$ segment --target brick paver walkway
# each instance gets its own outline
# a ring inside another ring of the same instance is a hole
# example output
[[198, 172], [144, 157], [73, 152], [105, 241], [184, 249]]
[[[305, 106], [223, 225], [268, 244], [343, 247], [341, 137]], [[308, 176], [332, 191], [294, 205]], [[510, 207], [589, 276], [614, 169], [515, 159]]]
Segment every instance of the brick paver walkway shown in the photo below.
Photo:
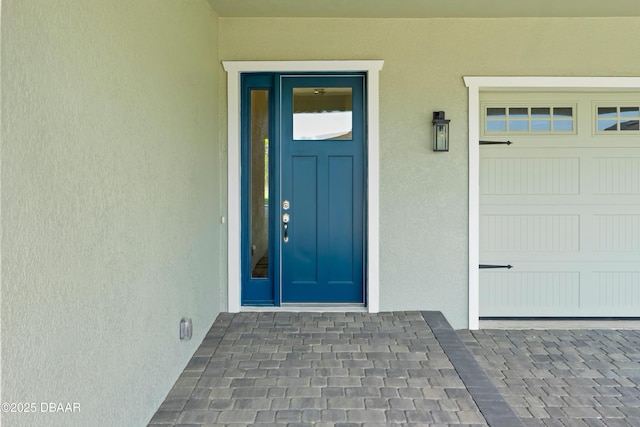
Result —
[[640, 331], [634, 330], [499, 330], [457, 331], [459, 335], [526, 426], [579, 426], [583, 427], [608, 426], [640, 426]]
[[150, 422], [149, 427], [209, 427], [226, 425], [289, 426], [386, 426], [390, 425], [515, 427], [522, 426], [610, 426], [640, 426], [640, 331], [608, 330], [507, 330], [453, 331], [442, 315], [436, 312], [350, 313], [277, 313], [221, 314], [174, 387]]
[[419, 312], [407, 312], [374, 314], [360, 313], [280, 313], [261, 313], [221, 314], [192, 360], [151, 421], [152, 427], [182, 425], [197, 426], [232, 425], [352, 425], [383, 426], [395, 424], [445, 426], [450, 425], [487, 426], [485, 420], [446, 354]]

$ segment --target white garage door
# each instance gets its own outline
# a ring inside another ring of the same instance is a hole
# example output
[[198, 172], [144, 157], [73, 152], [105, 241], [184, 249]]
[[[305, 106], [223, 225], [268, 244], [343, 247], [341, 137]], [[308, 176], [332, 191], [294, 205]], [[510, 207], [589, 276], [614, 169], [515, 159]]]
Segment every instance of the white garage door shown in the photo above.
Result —
[[[640, 317], [640, 166], [639, 93], [517, 93], [497, 92], [482, 94], [481, 130], [483, 141], [501, 142], [512, 141], [511, 145], [481, 145], [480, 150], [480, 262], [485, 268], [480, 269], [480, 317]], [[511, 269], [498, 267], [512, 265]]]

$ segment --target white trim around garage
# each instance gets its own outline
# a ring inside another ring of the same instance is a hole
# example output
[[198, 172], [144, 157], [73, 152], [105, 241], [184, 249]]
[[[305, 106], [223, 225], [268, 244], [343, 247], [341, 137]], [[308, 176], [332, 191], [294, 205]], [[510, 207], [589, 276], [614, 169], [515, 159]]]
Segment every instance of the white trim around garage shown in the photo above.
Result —
[[228, 159], [228, 177], [227, 186], [228, 208], [227, 216], [228, 238], [228, 292], [227, 311], [235, 313], [241, 310], [241, 211], [240, 202], [241, 198], [240, 177], [241, 169], [240, 146], [240, 112], [241, 74], [248, 72], [366, 72], [367, 79], [367, 222], [367, 310], [372, 313], [379, 312], [379, 133], [379, 73], [383, 65], [383, 60], [354, 60], [352, 61], [222, 61], [223, 67], [227, 73], [228, 139], [227, 151]]
[[481, 91], [500, 90], [516, 91], [521, 90], [554, 90], [569, 91], [573, 90], [588, 91], [609, 91], [640, 90], [640, 77], [533, 77], [467, 76], [463, 78], [468, 89], [469, 111], [469, 242], [469, 329], [479, 329], [479, 243], [479, 203], [480, 199], [479, 184], [480, 173], [479, 168], [480, 110], [479, 100]]

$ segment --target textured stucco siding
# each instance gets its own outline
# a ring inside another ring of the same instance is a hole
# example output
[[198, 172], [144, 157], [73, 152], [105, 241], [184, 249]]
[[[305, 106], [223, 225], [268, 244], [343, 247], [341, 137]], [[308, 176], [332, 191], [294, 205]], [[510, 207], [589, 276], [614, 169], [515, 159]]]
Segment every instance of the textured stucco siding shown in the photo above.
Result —
[[[218, 19], [205, 0], [1, 0], [0, 159], [2, 401], [80, 403], [81, 412], [70, 414], [3, 414], [2, 421], [11, 426], [144, 426], [166, 394], [219, 311], [226, 309], [226, 234], [219, 218], [226, 212], [226, 130], [226, 81], [218, 60], [382, 59], [380, 103], [380, 310], [442, 310], [454, 327], [466, 327], [468, 304], [468, 204], [467, 91], [461, 78], [466, 75], [640, 76], [640, 56], [634, 54], [640, 34], [639, 18], [583, 19]], [[451, 152], [431, 152], [431, 113], [443, 109], [451, 121]], [[191, 342], [178, 341], [178, 320], [185, 315], [194, 318], [195, 332]]]
[[[640, 56], [633, 54], [640, 34], [640, 18], [570, 19], [298, 19], [220, 18], [220, 54], [221, 60], [283, 60], [382, 59], [384, 63], [380, 79], [380, 310], [442, 310], [454, 327], [467, 327], [468, 316], [468, 101], [463, 79], [464, 75], [498, 75], [617, 76], [640, 75]], [[449, 153], [435, 153], [431, 150], [432, 112], [443, 109], [451, 120], [451, 147]]]
[[[147, 424], [222, 307], [220, 276], [220, 169], [217, 40], [217, 16], [205, 0], [111, 0], [107, 1], [41, 0], [2, 0], [1, 210], [2, 244], [2, 400], [6, 402], [42, 402], [79, 403], [81, 412], [66, 414], [2, 414], [3, 424], [14, 426], [138, 426]], [[178, 337], [179, 319], [186, 315], [194, 320], [193, 340], [182, 343]]]

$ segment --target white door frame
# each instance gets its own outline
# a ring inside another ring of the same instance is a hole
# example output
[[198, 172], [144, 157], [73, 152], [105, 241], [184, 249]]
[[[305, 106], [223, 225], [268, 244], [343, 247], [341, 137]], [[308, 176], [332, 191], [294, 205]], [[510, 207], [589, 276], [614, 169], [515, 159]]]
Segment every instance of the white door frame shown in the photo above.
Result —
[[596, 91], [609, 90], [613, 91], [628, 90], [640, 90], [640, 77], [535, 77], [465, 76], [464, 81], [468, 88], [469, 134], [469, 267], [469, 329], [479, 329], [479, 203], [480, 199], [479, 184], [480, 171], [479, 166], [480, 114], [480, 92], [494, 90], [565, 90]]
[[367, 80], [366, 92], [367, 112], [366, 132], [367, 138], [367, 180], [366, 184], [367, 240], [367, 250], [366, 290], [367, 308], [370, 313], [377, 313], [379, 309], [379, 73], [383, 65], [383, 60], [356, 60], [352, 61], [221, 61], [227, 74], [228, 138], [227, 152], [228, 158], [227, 197], [228, 201], [227, 223], [228, 239], [228, 293], [227, 310], [232, 313], [240, 312], [241, 306], [241, 197], [240, 175], [241, 171], [240, 140], [241, 120], [240, 122], [241, 74], [248, 72], [280, 72], [284, 73], [307, 72], [365, 72]]

